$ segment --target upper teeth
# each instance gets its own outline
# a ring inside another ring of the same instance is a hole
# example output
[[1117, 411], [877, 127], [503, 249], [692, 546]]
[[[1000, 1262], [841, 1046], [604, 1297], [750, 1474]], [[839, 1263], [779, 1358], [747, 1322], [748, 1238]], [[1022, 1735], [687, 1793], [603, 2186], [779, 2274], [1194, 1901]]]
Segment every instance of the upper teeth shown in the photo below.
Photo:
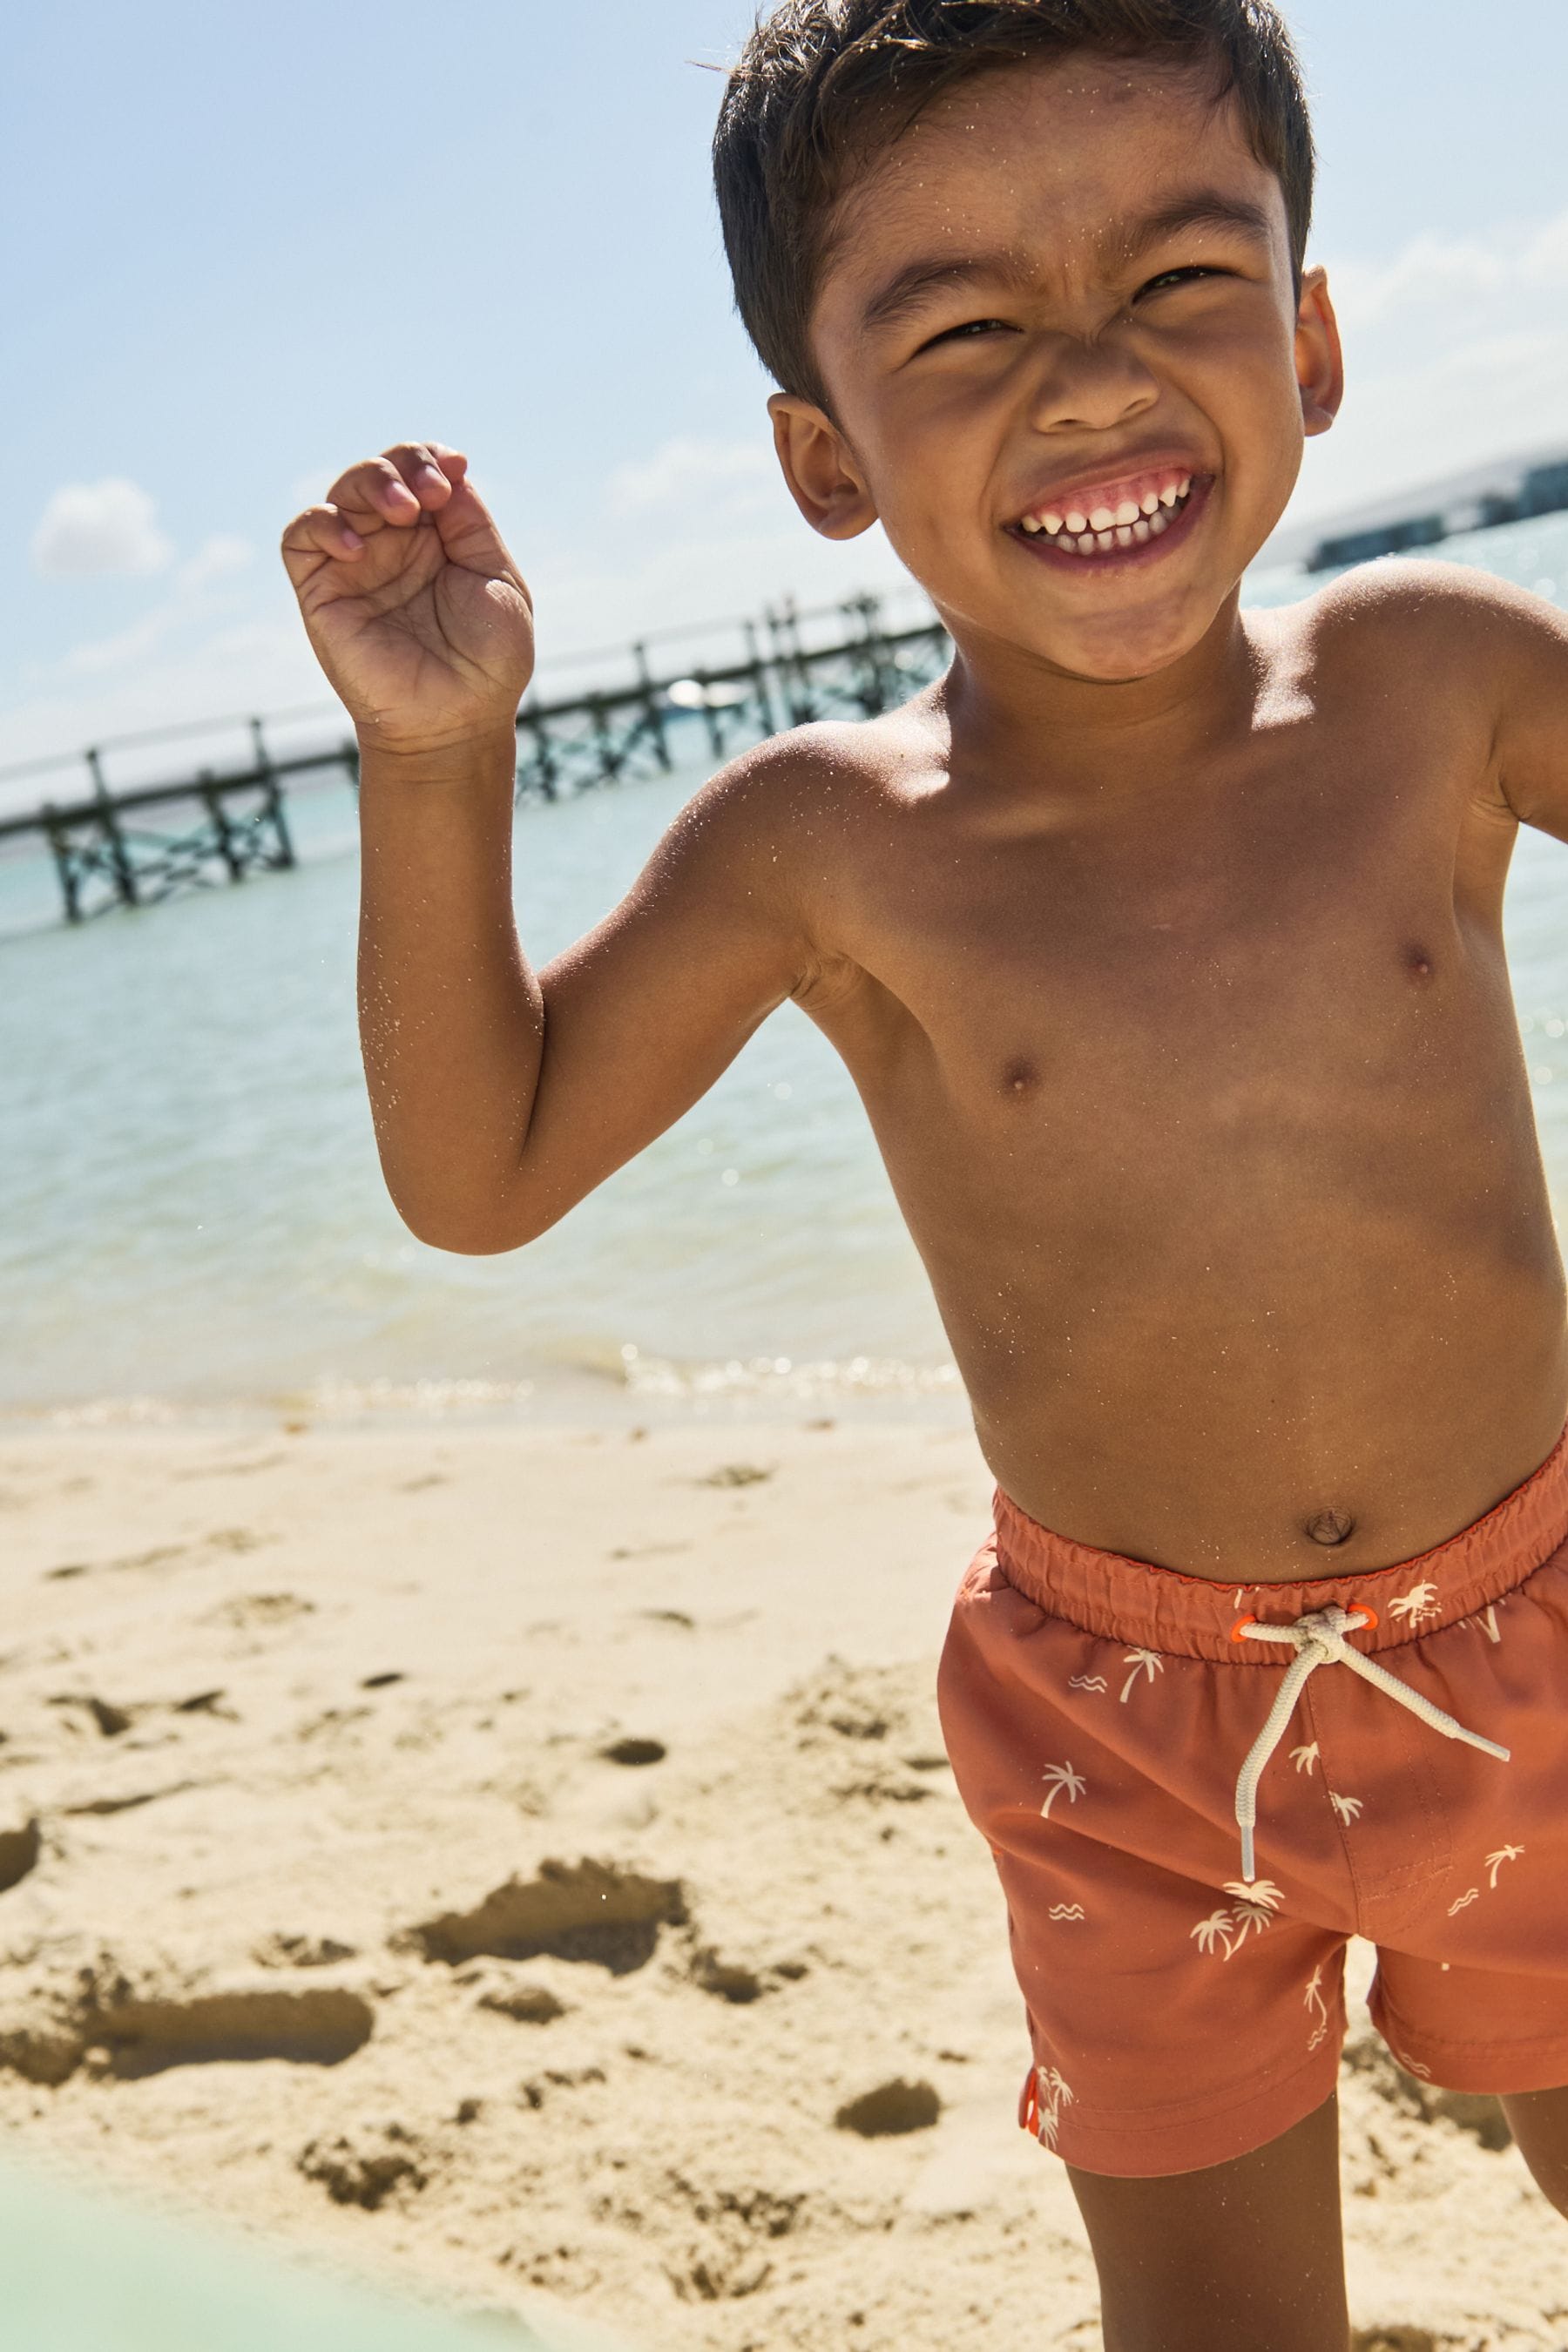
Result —
[[1022, 529], [1030, 536], [1046, 535], [1058, 540], [1065, 550], [1088, 554], [1145, 542], [1168, 529], [1172, 511], [1191, 494], [1194, 477], [1182, 473], [1146, 491], [1140, 498], [1125, 494], [1114, 507], [1102, 500], [1090, 509], [1081, 504], [1045, 508], [1022, 519]]

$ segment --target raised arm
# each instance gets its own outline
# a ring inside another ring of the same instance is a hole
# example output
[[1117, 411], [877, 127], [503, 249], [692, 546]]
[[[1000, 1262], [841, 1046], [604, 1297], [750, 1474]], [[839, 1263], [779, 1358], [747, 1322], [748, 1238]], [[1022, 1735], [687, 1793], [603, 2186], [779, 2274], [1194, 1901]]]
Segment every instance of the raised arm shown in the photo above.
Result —
[[1499, 605], [1505, 621], [1501, 673], [1505, 690], [1498, 741], [1500, 780], [1506, 801], [1520, 820], [1563, 841], [1568, 841], [1568, 615], [1537, 597], [1499, 585]]
[[510, 896], [515, 710], [531, 670], [531, 614], [526, 590], [458, 454], [438, 445], [405, 445], [351, 470], [284, 534], [284, 555], [317, 656], [355, 721], [361, 746], [360, 1033], [380, 1155], [391, 1194], [410, 1229], [431, 1244], [472, 1255], [509, 1250], [534, 1237], [683, 1113], [712, 1084], [764, 1016], [806, 980], [813, 959], [784, 845], [789, 828], [789, 753], [768, 746], [711, 781], [675, 822], [627, 898], [593, 931], [536, 976], [518, 940]]

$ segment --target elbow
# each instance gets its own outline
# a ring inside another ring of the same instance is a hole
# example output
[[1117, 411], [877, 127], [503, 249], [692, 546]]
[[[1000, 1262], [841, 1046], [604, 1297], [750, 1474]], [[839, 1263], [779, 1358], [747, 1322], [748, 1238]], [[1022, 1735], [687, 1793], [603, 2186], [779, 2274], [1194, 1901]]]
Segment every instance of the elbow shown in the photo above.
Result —
[[522, 1248], [546, 1230], [546, 1223], [514, 1204], [481, 1211], [467, 1206], [397, 1201], [394, 1202], [407, 1231], [425, 1246], [450, 1255], [475, 1257], [504, 1255]]

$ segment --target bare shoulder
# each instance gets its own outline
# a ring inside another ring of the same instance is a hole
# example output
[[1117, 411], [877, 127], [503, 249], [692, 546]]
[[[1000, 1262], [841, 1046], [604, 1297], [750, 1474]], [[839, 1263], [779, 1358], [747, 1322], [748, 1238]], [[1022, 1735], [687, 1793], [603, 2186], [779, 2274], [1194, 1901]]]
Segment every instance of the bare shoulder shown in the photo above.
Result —
[[1299, 675], [1311, 674], [1322, 698], [1368, 708], [1374, 698], [1379, 718], [1403, 710], [1436, 724], [1450, 748], [1473, 751], [1479, 801], [1488, 809], [1568, 838], [1568, 614], [1544, 598], [1479, 569], [1437, 562], [1384, 560], [1347, 573], [1300, 605], [1260, 616]]
[[1498, 681], [1498, 656], [1528, 660], [1531, 649], [1568, 641], [1568, 618], [1542, 597], [1478, 568], [1436, 561], [1383, 559], [1342, 575], [1309, 599], [1278, 616], [1320, 654], [1353, 666], [1360, 657], [1382, 666], [1392, 656], [1409, 666], [1423, 687], [1440, 683], [1459, 690], [1479, 680], [1492, 689]]
[[685, 870], [700, 886], [733, 903], [741, 898], [805, 943], [807, 980], [796, 994], [837, 993], [857, 976], [851, 944], [858, 929], [852, 912], [860, 878], [896, 857], [897, 814], [916, 779], [932, 767], [931, 732], [905, 709], [868, 721], [816, 721], [770, 738], [735, 757], [698, 789], [668, 828], [655, 864]]
[[765, 864], [781, 884], [805, 888], [825, 878], [822, 851], [831, 843], [836, 863], [873, 833], [881, 833], [915, 780], [933, 767], [932, 732], [906, 709], [867, 721], [823, 721], [798, 727], [766, 740], [734, 758], [703, 784], [682, 809], [666, 839], [710, 844], [727, 858]]

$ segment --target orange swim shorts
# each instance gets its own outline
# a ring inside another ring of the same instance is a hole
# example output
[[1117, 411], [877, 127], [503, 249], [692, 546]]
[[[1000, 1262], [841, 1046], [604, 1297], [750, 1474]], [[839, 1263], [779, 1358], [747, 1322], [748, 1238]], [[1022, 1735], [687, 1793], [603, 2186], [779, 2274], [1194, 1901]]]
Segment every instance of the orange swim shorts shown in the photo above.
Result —
[[1131, 2179], [1190, 2172], [1254, 2150], [1300, 2121], [1333, 2093], [1345, 2027], [1343, 1950], [1352, 1933], [1377, 1945], [1370, 2016], [1401, 2064], [1437, 2086], [1494, 2095], [1568, 2086], [1568, 1433], [1541, 1470], [1474, 1526], [1421, 1558], [1373, 1572], [1289, 1585], [1225, 1586], [1102, 1552], [1049, 1533], [997, 1491], [993, 1530], [963, 1579], [937, 1685], [944, 1732], [963, 1801], [996, 1857], [1034, 2052], [1020, 2118], [1046, 2147], [1083, 2170]]

